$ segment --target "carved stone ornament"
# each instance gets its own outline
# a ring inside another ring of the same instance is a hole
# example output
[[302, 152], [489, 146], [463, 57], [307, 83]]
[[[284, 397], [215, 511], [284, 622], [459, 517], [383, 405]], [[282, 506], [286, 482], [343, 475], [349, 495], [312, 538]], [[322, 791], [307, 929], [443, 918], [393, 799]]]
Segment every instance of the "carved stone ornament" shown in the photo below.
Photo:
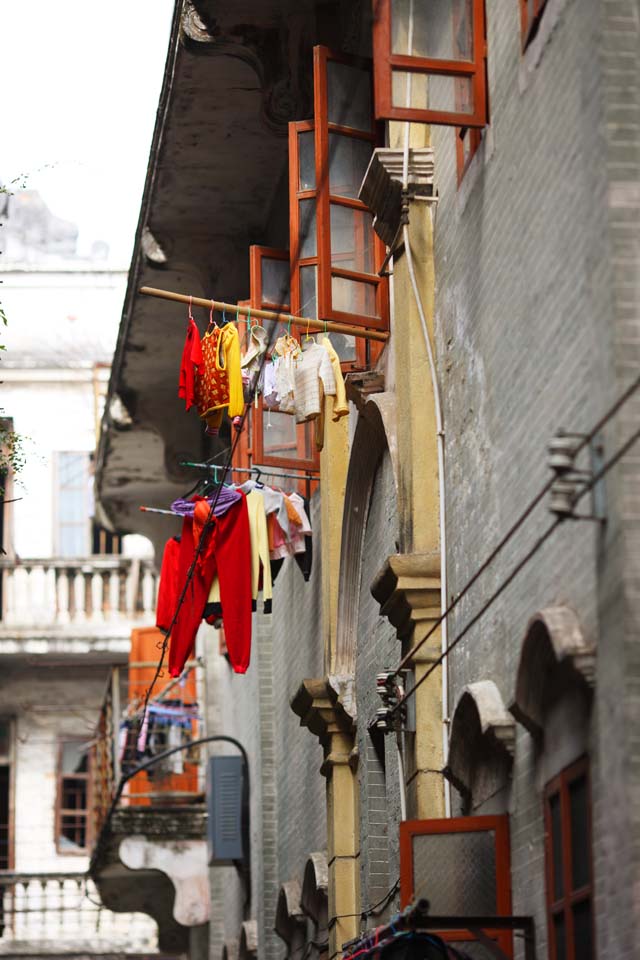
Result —
[[328, 867], [326, 854], [322, 852], [310, 853], [305, 866], [300, 902], [303, 911], [317, 924], [321, 924], [326, 918], [328, 899]]
[[463, 690], [456, 705], [452, 720], [448, 763], [443, 773], [464, 796], [471, 793], [477, 763], [485, 756], [495, 753], [507, 760], [506, 767], [511, 768], [515, 743], [515, 724], [513, 718], [506, 708], [496, 684], [490, 680], [483, 680], [467, 685]]
[[[359, 193], [359, 197], [375, 215], [374, 229], [388, 247], [392, 247], [399, 232], [401, 213], [403, 170], [403, 150], [392, 148], [377, 148], [372, 156]], [[435, 203], [434, 186], [434, 153], [431, 147], [409, 149], [409, 170], [408, 187], [410, 195], [418, 195]]]
[[[389, 557], [377, 575], [371, 587], [372, 596], [379, 602], [381, 615], [386, 616], [395, 628], [400, 640], [409, 640], [413, 646], [423, 638], [440, 615], [440, 554], [416, 554], [397, 554]], [[426, 645], [418, 655], [422, 659], [431, 659]], [[440, 644], [434, 636], [433, 649]]]
[[510, 707], [511, 714], [536, 738], [542, 735], [551, 690], [556, 690], [563, 677], [569, 683], [572, 679], [582, 684], [587, 691], [592, 691], [595, 681], [596, 652], [594, 647], [586, 641], [576, 614], [568, 606], [547, 607], [533, 616], [529, 622], [522, 645], [518, 668], [514, 701]]
[[246, 921], [242, 923], [238, 956], [238, 960], [256, 960], [258, 949], [258, 929], [257, 922], [255, 919]]
[[278, 896], [274, 928], [276, 933], [285, 943], [290, 944], [295, 937], [296, 929], [305, 923], [305, 916], [300, 904], [301, 890], [299, 882], [294, 880], [282, 883]]

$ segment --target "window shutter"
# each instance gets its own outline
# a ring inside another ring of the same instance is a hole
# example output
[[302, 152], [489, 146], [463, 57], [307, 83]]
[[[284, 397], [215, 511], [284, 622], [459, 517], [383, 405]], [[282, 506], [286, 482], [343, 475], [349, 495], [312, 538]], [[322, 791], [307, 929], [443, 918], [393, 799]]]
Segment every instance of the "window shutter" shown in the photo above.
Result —
[[466, 127], [484, 127], [488, 120], [486, 76], [486, 36], [484, 0], [449, 0], [448, 4], [419, 3], [415, 0], [375, 0], [373, 30], [375, 98], [375, 114], [378, 119], [399, 120]]

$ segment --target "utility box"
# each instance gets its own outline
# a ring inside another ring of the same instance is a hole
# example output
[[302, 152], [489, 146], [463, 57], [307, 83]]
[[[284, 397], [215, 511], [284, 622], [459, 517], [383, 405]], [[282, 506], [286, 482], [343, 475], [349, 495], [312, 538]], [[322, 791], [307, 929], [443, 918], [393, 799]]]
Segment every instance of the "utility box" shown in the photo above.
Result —
[[214, 756], [209, 759], [207, 769], [207, 831], [208, 861], [209, 865], [221, 865], [244, 860], [243, 820], [244, 760], [238, 756]]

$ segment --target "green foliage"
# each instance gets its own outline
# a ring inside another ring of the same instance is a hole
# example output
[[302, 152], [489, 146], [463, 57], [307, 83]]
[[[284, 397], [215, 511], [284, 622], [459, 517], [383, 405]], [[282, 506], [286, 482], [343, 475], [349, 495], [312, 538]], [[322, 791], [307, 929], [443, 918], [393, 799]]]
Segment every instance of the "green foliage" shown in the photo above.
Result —
[[12, 429], [9, 420], [0, 420], [0, 496], [4, 496], [5, 492], [3, 478], [9, 475], [18, 478], [26, 462], [26, 457], [23, 437]]

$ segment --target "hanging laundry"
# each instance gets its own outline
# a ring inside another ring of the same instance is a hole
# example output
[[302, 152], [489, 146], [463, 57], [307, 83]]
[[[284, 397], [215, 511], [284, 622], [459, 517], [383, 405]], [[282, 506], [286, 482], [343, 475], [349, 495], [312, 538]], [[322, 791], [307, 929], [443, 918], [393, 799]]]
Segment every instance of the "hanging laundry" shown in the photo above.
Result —
[[178, 573], [178, 558], [180, 546], [180, 537], [172, 537], [167, 542], [164, 549], [157, 597], [156, 626], [166, 633], [169, 629], [177, 604], [180, 589]]
[[349, 413], [349, 409], [344, 381], [339, 357], [333, 346], [329, 337], [325, 334], [320, 341], [321, 345], [325, 348], [328, 353], [334, 375], [336, 386], [336, 391], [333, 397], [332, 420], [335, 422]]
[[223, 413], [226, 408], [230, 419], [243, 415], [244, 403], [238, 334], [233, 324], [228, 323], [221, 328], [211, 323], [201, 342], [204, 367], [203, 375], [197, 377], [195, 393], [199, 416], [207, 423], [207, 433], [217, 436], [222, 420]]
[[171, 510], [175, 513], [182, 516], [189, 516], [193, 517], [196, 505], [199, 501], [210, 505], [215, 501], [214, 512], [216, 516], [221, 516], [236, 502], [241, 498], [239, 494], [231, 485], [223, 485], [219, 491], [217, 490], [215, 496], [204, 498], [197, 495], [187, 499], [179, 498], [172, 502], [171, 506]]
[[325, 394], [335, 396], [336, 392], [336, 382], [329, 354], [324, 346], [311, 340], [302, 352], [301, 356], [296, 362], [294, 374], [294, 406], [296, 418], [296, 422], [300, 423], [318, 417], [321, 411], [320, 392], [320, 380], [323, 385]]
[[185, 399], [185, 407], [187, 411], [196, 403], [195, 391], [196, 379], [204, 374], [204, 365], [199, 332], [193, 317], [189, 314], [188, 327], [181, 362], [179, 376], [178, 397]]
[[262, 364], [262, 358], [267, 350], [268, 340], [268, 333], [263, 327], [256, 325], [251, 328], [249, 345], [241, 361], [241, 367], [245, 402], [250, 403], [253, 399], [254, 394]]
[[[251, 643], [251, 556], [249, 523], [246, 497], [243, 493], [240, 501], [230, 507], [223, 516], [213, 518], [210, 529], [204, 531], [204, 545], [189, 581], [184, 602], [178, 612], [171, 636], [169, 659], [170, 676], [179, 676], [193, 648], [195, 638], [205, 607], [213, 578], [216, 572], [219, 578], [225, 630], [230, 660], [235, 672], [245, 673], [249, 664]], [[193, 535], [194, 519], [184, 517], [178, 562], [178, 583], [186, 583], [189, 570], [195, 558], [196, 550]]]
[[276, 341], [273, 352], [274, 356], [276, 393], [279, 413], [295, 413], [295, 369], [298, 361], [302, 354], [300, 345], [296, 339], [287, 334]]

